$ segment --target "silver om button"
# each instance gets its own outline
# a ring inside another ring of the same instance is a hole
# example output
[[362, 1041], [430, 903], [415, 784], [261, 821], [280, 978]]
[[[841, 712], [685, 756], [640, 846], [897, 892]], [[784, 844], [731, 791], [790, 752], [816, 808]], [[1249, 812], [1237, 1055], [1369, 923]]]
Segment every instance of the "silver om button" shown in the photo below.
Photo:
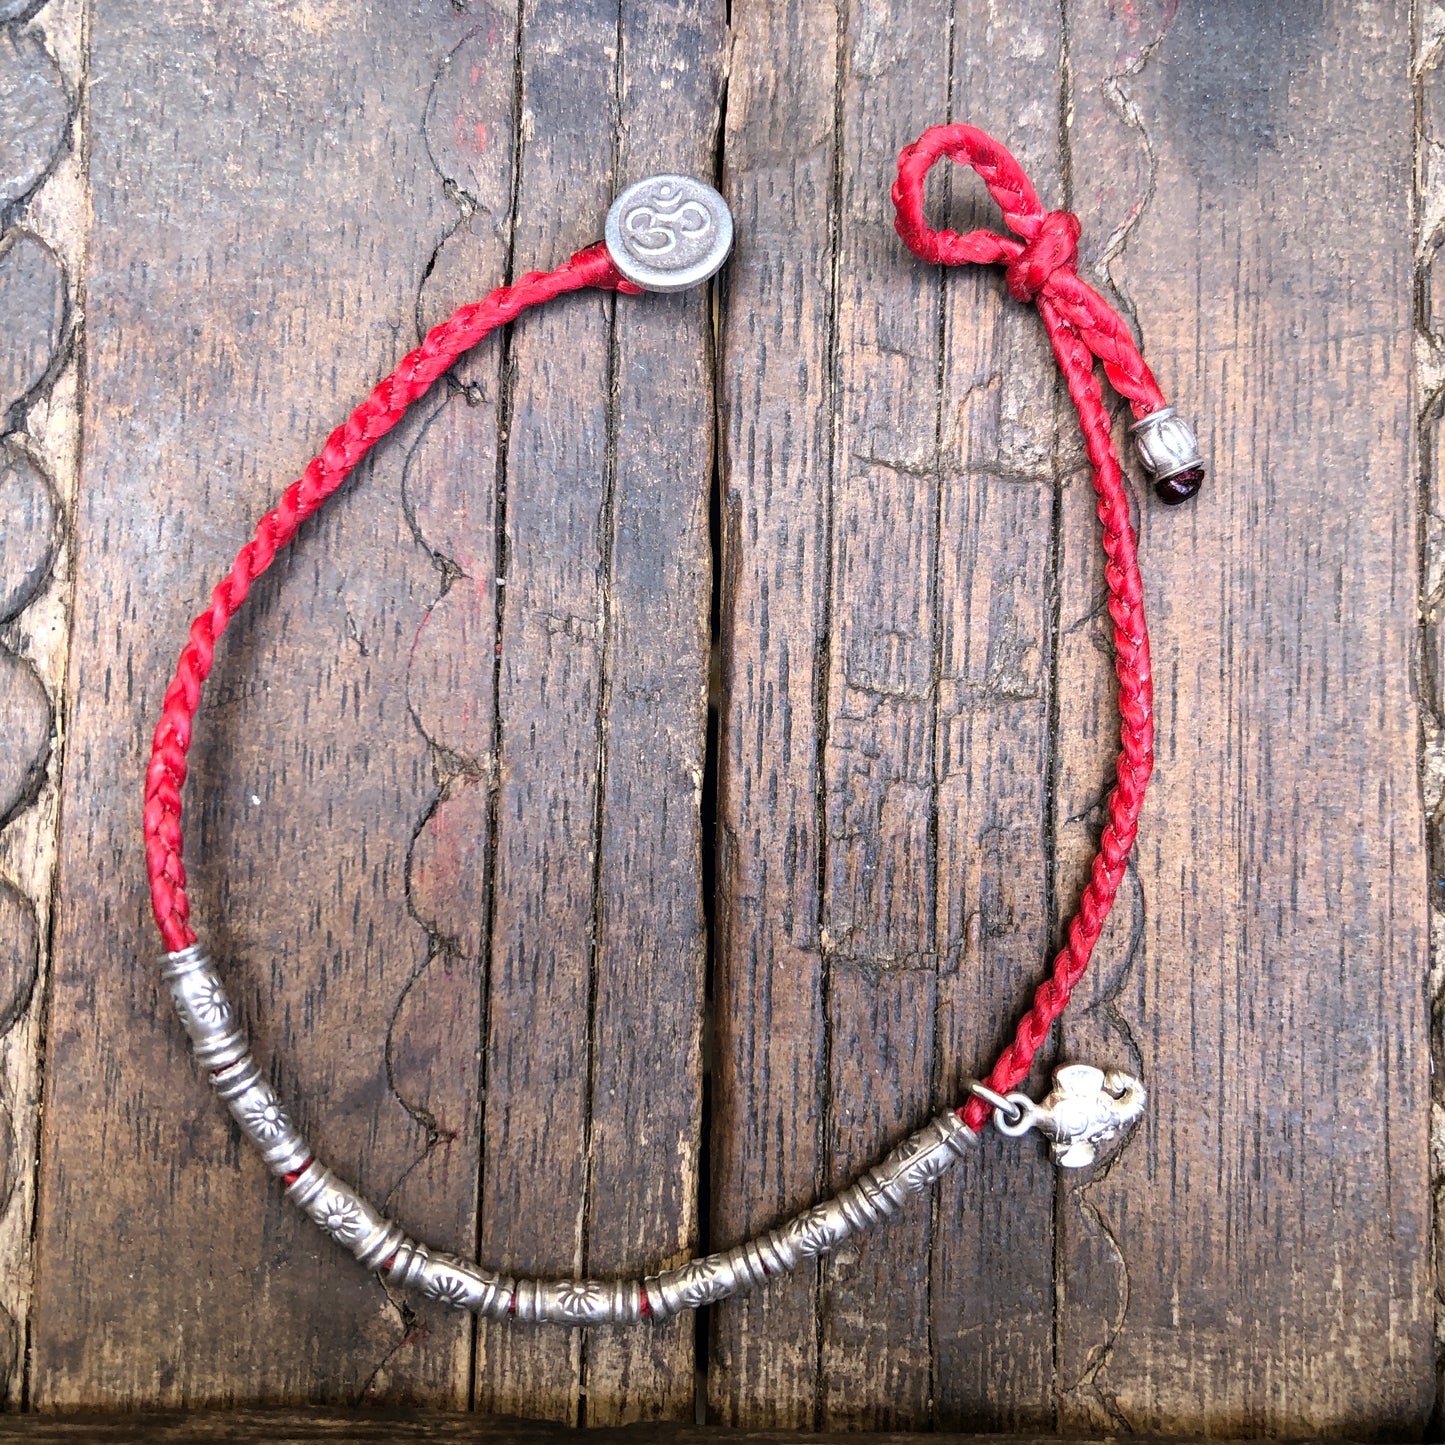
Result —
[[663, 174], [640, 180], [623, 191], [610, 208], [605, 225], [605, 240], [614, 264], [624, 277], [647, 290], [658, 292], [683, 291], [706, 281], [722, 267], [733, 242], [733, 223], [727, 203], [716, 190], [694, 179], [676, 174]]

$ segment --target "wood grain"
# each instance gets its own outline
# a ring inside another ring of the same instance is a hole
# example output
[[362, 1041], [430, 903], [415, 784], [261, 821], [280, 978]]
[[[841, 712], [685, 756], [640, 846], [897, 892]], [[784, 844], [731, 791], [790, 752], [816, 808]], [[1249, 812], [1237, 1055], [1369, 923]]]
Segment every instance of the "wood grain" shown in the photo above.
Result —
[[[947, 56], [928, 40], [947, 32], [948, 6], [940, 0], [897, 17], [884, 5], [848, 6], [841, 48], [839, 143], [845, 158], [839, 189], [836, 310], [837, 429], [830, 497], [828, 714], [822, 766], [826, 823], [819, 930], [828, 963], [825, 1006], [828, 1041], [825, 1180], [831, 1191], [926, 1116], [935, 1089], [936, 941], [933, 830], [938, 385], [941, 303], [939, 274], [910, 265], [893, 235], [887, 189], [898, 150], [947, 109]], [[877, 1237], [846, 1246], [824, 1266], [820, 1338], [820, 1424], [892, 1429], [927, 1419], [932, 1388], [927, 1286], [933, 1223], [927, 1210], [914, 1208]]]
[[[840, 181], [858, 211], [842, 221], [837, 336], [833, 335], [829, 169], [835, 153], [821, 86], [838, 38], [821, 16], [763, 4], [737, 9], [728, 159], [744, 237], [729, 273], [729, 420], [724, 745], [720, 759], [721, 895], [718, 1221], [736, 1237], [799, 1205], [815, 1185], [811, 1121], [820, 1115], [818, 1003], [824, 996], [814, 834], [818, 746], [833, 725], [850, 760], [848, 796], [825, 803], [843, 818], [872, 787], [877, 808], [855, 837], [833, 838], [830, 857], [853, 887], [883, 887], [883, 866], [867, 850], [897, 848], [944, 861], [934, 917], [897, 928], [904, 953], [947, 979], [938, 1010], [948, 1036], [938, 1079], [930, 1050], [896, 1044], [924, 1095], [956, 1093], [963, 1064], [992, 1042], [1045, 949], [1044, 759], [1047, 753], [1054, 385], [1045, 342], [1030, 318], [1000, 300], [996, 278], [950, 278], [944, 397], [928, 393], [941, 320], [926, 276], [893, 240], [879, 186], [906, 129], [943, 116], [924, 110], [863, 154], [845, 142]], [[911, 1356], [919, 1383], [911, 1406], [899, 1401], [893, 1383], [859, 1382], [860, 1393], [892, 1401], [892, 1419], [926, 1424], [930, 1349], [937, 1349], [937, 1413], [984, 1422], [1050, 1418], [1052, 1176], [1011, 1149], [945, 1190], [946, 1235], [931, 1265], [941, 1306], [927, 1328], [915, 1314], [907, 1338], [836, 1350], [837, 1392], [859, 1371], [890, 1371]], [[711, 1396], [730, 1422], [812, 1424], [817, 1398], [805, 1279], [719, 1312]], [[1057, 24], [1033, 14], [1011, 25], [966, 20], [956, 28], [955, 87], [977, 112], [1013, 106], [1038, 140], [1027, 157], [1048, 181], [1057, 129], [1040, 124], [1040, 90], [1059, 63]], [[812, 656], [830, 646], [829, 579], [815, 568], [834, 484], [871, 498], [866, 519], [846, 513], [834, 556], [872, 573], [835, 580], [830, 613], [856, 666], [825, 713]], [[894, 83], [908, 105], [902, 66], [922, 32], [886, 37], [878, 13], [860, 8], [851, 38], [856, 129], [870, 123], [881, 88]], [[912, 1310], [928, 1310], [926, 1244], [918, 1237], [892, 1257], [883, 1239], [865, 1246], [886, 1260], [845, 1309], [867, 1312], [881, 1298], [910, 1294]], [[846, 1022], [880, 985], [930, 1000], [922, 973], [897, 981], [849, 966], [846, 940], [827, 940], [845, 992], [833, 1018]], [[901, 646], [897, 628], [872, 610], [911, 605], [916, 687], [876, 686], [864, 653]], [[912, 805], [891, 811], [890, 749], [922, 729]], [[848, 427], [832, 484], [829, 356], [836, 344]], [[861, 1036], [837, 1029], [831, 1055], [845, 1061], [876, 1045], [877, 1014]], [[892, 1102], [898, 1112], [838, 1168], [851, 1171], [918, 1106]], [[813, 92], [777, 91], [769, 82], [779, 65], [811, 78]], [[866, 1093], [870, 1074], [892, 1077], [899, 1061], [869, 1057], [850, 1082]], [[910, 550], [889, 541], [911, 507]], [[927, 529], [942, 522], [949, 542], [929, 548]], [[835, 871], [829, 907], [849, 906]], [[864, 303], [887, 314], [871, 337]], [[835, 1088], [833, 1107], [851, 1111], [856, 1098]], [[894, 332], [917, 316], [917, 334], [905, 344]], [[877, 386], [871, 412], [855, 393]]]
[[43, 18], [21, 30], [9, 26], [0, 45], [0, 347], [0, 648], [0, 968], [0, 1399], [11, 1409], [25, 1403], [27, 1329], [33, 1284], [37, 1144], [43, 1095], [43, 1036], [59, 826], [59, 786], [64, 754], [64, 693], [70, 643], [71, 525], [78, 478], [79, 433], [75, 295], [86, 243], [84, 124], [74, 103], [83, 71], [81, 0], [54, 0]]
[[[498, 554], [506, 578], [499, 638], [499, 782], [488, 1020], [482, 1257], [485, 1263], [541, 1274], [581, 1273], [586, 1248], [591, 991], [593, 983], [599, 766], [606, 502], [609, 484], [609, 364], [611, 297], [588, 292], [538, 312], [516, 330], [511, 355], [504, 550]], [[526, 263], [557, 261], [594, 238], [613, 186], [611, 148], [596, 146], [597, 117], [615, 115], [616, 4], [590, 3], [528, 6], [520, 41], [520, 100], [526, 123], [520, 152], [514, 253]], [[523, 1331], [484, 1322], [478, 1329], [477, 1407], [577, 1422], [584, 1368], [580, 1331]]]
[[[696, 1245], [704, 969], [699, 807], [706, 729], [708, 570], [707, 506], [713, 409], [704, 298], [627, 300], [589, 294], [530, 318], [515, 336], [506, 478], [506, 587], [500, 643], [498, 832], [489, 1021], [483, 1258], [542, 1273], [638, 1273], [681, 1261]], [[622, 183], [669, 165], [708, 174], [721, 79], [722, 9], [709, 2], [668, 10], [600, 3], [530, 6], [519, 44], [524, 131], [517, 198], [517, 255], [559, 257], [596, 238], [611, 194]], [[527, 1332], [486, 1324], [479, 1329], [477, 1401], [482, 1407], [592, 1424], [694, 1414], [694, 1322], [683, 1319], [653, 1331]], [[613, 117], [619, 147], [597, 144], [598, 116]]]
[[[412, 915], [430, 934], [427, 954], [398, 1000], [386, 1034], [388, 1079], [394, 1094], [422, 1132], [424, 1152], [396, 1187], [390, 1204], [422, 1237], [468, 1256], [476, 1252], [478, 1151], [485, 1067], [481, 1054], [490, 899], [496, 713], [495, 688], [498, 589], [496, 534], [504, 342], [494, 337], [460, 362], [444, 393], [424, 411], [403, 473], [403, 509], [416, 539], [432, 556], [440, 590], [414, 637], [405, 678], [410, 715], [429, 743], [435, 802], [416, 831], [407, 860], [407, 902]], [[415, 308], [419, 333], [494, 286], [506, 272], [511, 236], [515, 129], [515, 15], [508, 7], [478, 4], [466, 11], [466, 31], [436, 71], [425, 106], [424, 133], [427, 154], [455, 210], [429, 265]], [[439, 1216], [434, 1201], [450, 1197], [458, 1208]], [[469, 1378], [472, 1360], [458, 1353], [458, 1368]], [[456, 1331], [470, 1344], [471, 1326]]]
[[[1056, 600], [1057, 457], [1072, 421], [1038, 314], [1011, 301], [997, 272], [967, 268], [946, 273], [938, 459], [938, 538], [935, 574], [935, 932], [940, 950], [935, 1107], [962, 1100], [967, 1079], [988, 1068], [1052, 954], [1049, 808]], [[935, 1424], [945, 1428], [1042, 1429], [1054, 1425], [1054, 1170], [1036, 1149], [992, 1137], [940, 1189], [930, 1282]], [[1005, 135], [1047, 205], [1063, 205], [1066, 168], [1054, 81], [1063, 66], [1062, 16], [1038, 5], [987, 14], [962, 5], [955, 10], [951, 108], [953, 116]], [[955, 230], [1001, 226], [997, 208], [970, 171], [948, 168], [935, 183], [953, 206], [937, 210]]]
[[[108, 1445], [154, 1442], [158, 1445], [222, 1445], [390, 1445], [395, 1442], [470, 1442], [474, 1445], [534, 1445], [549, 1441], [592, 1441], [599, 1445], [721, 1445], [740, 1436], [722, 1427], [666, 1424], [592, 1428], [584, 1433], [572, 1427], [509, 1418], [417, 1411], [403, 1413], [375, 1408], [366, 1411], [293, 1408], [286, 1410], [241, 1409], [162, 1414], [0, 1417], [0, 1441], [31, 1441], [67, 1445], [80, 1441]], [[874, 1434], [834, 1431], [810, 1434], [816, 1445], [973, 1445], [1047, 1445], [1059, 1437], [1048, 1435]], [[797, 1436], [784, 1430], [749, 1431], [745, 1438], [757, 1445], [786, 1445]], [[1106, 1445], [1111, 1438], [1076, 1437], [1081, 1445]], [[1198, 1445], [1206, 1437], [1182, 1437], [1176, 1445]]]
[[0, 621], [7, 621], [23, 610], [33, 599], [50, 576], [60, 539], [60, 508], [53, 483], [38, 460], [24, 447], [12, 441], [0, 445], [0, 514], [6, 518], [6, 527], [0, 534]]
[[[1412, 672], [1417, 635], [1417, 498], [1412, 488], [1409, 16], [1404, 5], [1284, 5], [1265, 18], [1244, 9], [1070, 7], [1075, 195], [1096, 264], [1102, 239], [1123, 226], [1106, 269], [1139, 317], [1147, 354], [1167, 394], [1202, 423], [1212, 479], [1191, 512], [1140, 507], [1160, 725], [1159, 764], [1137, 855], [1137, 875], [1092, 983], [1064, 1025], [1068, 1051], [1109, 1062], [1140, 1060], [1153, 1092], [1148, 1119], [1111, 1168], [1062, 1195], [1061, 1421], [1068, 1427], [1374, 1435], [1417, 1433], [1432, 1408], [1424, 879]], [[1090, 739], [1088, 720], [1107, 716], [1102, 661], [1091, 647], [1100, 575], [1085, 532], [1086, 482], [1073, 478], [1065, 504], [1060, 702], [1060, 899], [1073, 898], [1081, 855], [1071, 818], [1086, 818], [1103, 782], [1109, 739]]]
[[[200, 15], [191, 7], [137, 5], [110, 11], [91, 30], [94, 226], [87, 279], [88, 355], [85, 468], [77, 517], [76, 647], [69, 687], [75, 766], [67, 771], [42, 1168], [37, 1296], [32, 1322], [32, 1397], [37, 1404], [387, 1398], [465, 1403], [470, 1330], [464, 1320], [413, 1320], [292, 1212], [215, 1107], [159, 997], [135, 829], [144, 744], [185, 623], [264, 507], [410, 340], [418, 286], [450, 204], [422, 143], [422, 110], [431, 81], [466, 25], [449, 4], [416, 3], [379, 28], [330, 24], [326, 10], [265, 5]], [[387, 1029], [431, 945], [406, 900], [407, 850], [435, 795], [426, 742], [414, 727], [405, 689], [410, 644], [439, 586], [400, 502], [409, 430], [394, 438], [260, 586], [220, 653], [198, 733], [189, 825], [196, 911], [267, 1058], [315, 1145], [372, 1196], [386, 1199], [428, 1151], [427, 1131], [390, 1086]], [[446, 1236], [474, 1216], [474, 1162], [407, 1193], [408, 1224]], [[475, 1042], [440, 1032], [437, 1045], [475, 1089]]]
[[[721, 663], [711, 1229], [715, 1246], [733, 1244], [808, 1205], [822, 1187], [824, 1074], [823, 953], [819, 930], [819, 749], [825, 730], [824, 680], [833, 412], [832, 248], [836, 214], [835, 82], [838, 16], [830, 6], [735, 4], [726, 150], [726, 191], [737, 220], [737, 242], [727, 272], [721, 363]], [[719, 1306], [712, 1321], [708, 1390], [711, 1414], [726, 1425], [808, 1428], [815, 1424], [818, 1388], [817, 1269], [805, 1268], [759, 1294]], [[797, 79], [777, 86], [779, 72]]]
[[[705, 290], [617, 305], [613, 337], [614, 407], [603, 620], [606, 666], [592, 1041], [588, 1269], [603, 1274], [632, 1274], [687, 1260], [698, 1248], [706, 940], [702, 893], [701, 805], [707, 741], [711, 576], [709, 501], [713, 480], [714, 412], [711, 295]], [[672, 168], [712, 180], [723, 71], [726, 8], [717, 0], [684, 0], [676, 5], [622, 5], [617, 184]], [[586, 1424], [601, 1425], [662, 1418], [691, 1422], [696, 1410], [696, 1320], [686, 1316], [652, 1331], [596, 1330], [588, 1335]]]

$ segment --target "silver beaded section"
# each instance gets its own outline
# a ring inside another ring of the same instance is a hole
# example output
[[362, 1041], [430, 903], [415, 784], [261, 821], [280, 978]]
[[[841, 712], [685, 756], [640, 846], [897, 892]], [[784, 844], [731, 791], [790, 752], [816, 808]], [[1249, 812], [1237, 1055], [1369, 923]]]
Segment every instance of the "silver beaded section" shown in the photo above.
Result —
[[216, 970], [198, 944], [168, 956], [162, 972], [198, 1060], [210, 1071], [211, 1082], [242, 1130], [275, 1174], [295, 1177], [286, 1194], [326, 1232], [374, 1269], [392, 1257], [406, 1237], [400, 1227], [389, 1221], [315, 1159], [308, 1145], [292, 1122], [253, 1057]]
[[910, 1195], [924, 1192], [978, 1140], [953, 1112], [937, 1116], [841, 1193], [750, 1241], [639, 1281], [513, 1279], [415, 1242], [314, 1157], [251, 1054], [219, 976], [198, 944], [166, 956], [162, 972], [197, 1057], [242, 1130], [275, 1173], [287, 1179], [286, 1195], [324, 1231], [393, 1284], [413, 1289], [426, 1298], [495, 1319], [586, 1325], [635, 1322], [646, 1316], [656, 1321], [747, 1291], [897, 1214]]
[[771, 1277], [791, 1271], [801, 1260], [828, 1253], [847, 1238], [892, 1218], [910, 1195], [925, 1191], [978, 1140], [952, 1111], [939, 1116], [900, 1144], [879, 1164], [838, 1195], [803, 1212], [786, 1223], [728, 1251], [703, 1257], [644, 1280], [651, 1317], [658, 1320], [747, 1291]]
[[1197, 440], [1191, 427], [1170, 407], [1163, 407], [1140, 420], [1131, 427], [1140, 460], [1156, 481], [1165, 480], [1180, 473], [1202, 465]]

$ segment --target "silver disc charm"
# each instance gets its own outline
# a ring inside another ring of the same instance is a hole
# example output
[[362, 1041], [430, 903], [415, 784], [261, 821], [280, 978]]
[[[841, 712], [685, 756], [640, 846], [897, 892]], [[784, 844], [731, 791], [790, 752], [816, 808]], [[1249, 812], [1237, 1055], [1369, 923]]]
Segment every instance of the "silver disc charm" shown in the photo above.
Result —
[[713, 188], [689, 177], [664, 173], [638, 181], [623, 191], [610, 208], [605, 224], [605, 240], [614, 264], [624, 277], [647, 290], [657, 292], [683, 291], [706, 281], [720, 269], [732, 246], [733, 230], [731, 214], [723, 197]]

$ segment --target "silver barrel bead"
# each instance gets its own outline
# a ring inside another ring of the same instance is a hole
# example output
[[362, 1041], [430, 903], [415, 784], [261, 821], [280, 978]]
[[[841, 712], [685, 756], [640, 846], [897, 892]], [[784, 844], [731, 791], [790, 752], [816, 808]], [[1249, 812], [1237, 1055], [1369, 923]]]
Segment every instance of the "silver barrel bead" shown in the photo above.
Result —
[[949, 1111], [936, 1117], [900, 1144], [870, 1173], [899, 1204], [910, 1194], [921, 1193], [930, 1187], [955, 1163], [965, 1157], [978, 1138], [960, 1119], [955, 1112]]
[[395, 1255], [405, 1236], [402, 1230], [336, 1176], [318, 1160], [313, 1159], [286, 1189], [286, 1196], [300, 1208], [330, 1237], [350, 1250], [366, 1265], [376, 1268]]
[[203, 1067], [215, 1071], [238, 1062], [248, 1054], [248, 1045], [218, 973], [198, 943], [167, 956], [162, 972], [179, 1017], [191, 1040], [194, 1054]]
[[518, 1279], [512, 1313], [518, 1321], [549, 1321], [576, 1325], [634, 1322], [641, 1318], [642, 1285], [636, 1280], [605, 1281], [585, 1279], [554, 1280]]
[[426, 1298], [490, 1318], [501, 1319], [510, 1315], [517, 1282], [510, 1277], [493, 1275], [470, 1262], [442, 1252], [434, 1252], [414, 1241], [404, 1238], [384, 1274], [390, 1282], [413, 1289]]
[[1138, 421], [1130, 428], [1142, 463], [1156, 480], [1163, 480], [1202, 464], [1197, 439], [1190, 425], [1171, 407], [1163, 407]]
[[312, 1159], [312, 1151], [283, 1108], [276, 1093], [248, 1052], [242, 1059], [212, 1074], [212, 1084], [245, 1134], [256, 1147], [271, 1170], [279, 1176], [301, 1170]]
[[1170, 407], [1163, 407], [1139, 420], [1131, 428], [1140, 460], [1153, 479], [1156, 494], [1167, 504], [1176, 505], [1196, 495], [1203, 480], [1203, 463], [1193, 429]]

